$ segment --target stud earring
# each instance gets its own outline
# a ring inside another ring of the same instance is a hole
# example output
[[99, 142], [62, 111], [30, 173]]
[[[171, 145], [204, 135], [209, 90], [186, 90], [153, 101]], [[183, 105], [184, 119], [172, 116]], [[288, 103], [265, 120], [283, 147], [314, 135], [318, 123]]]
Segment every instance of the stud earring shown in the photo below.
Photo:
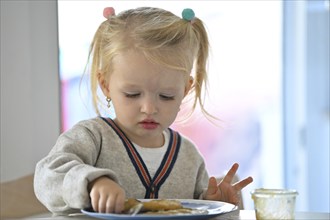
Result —
[[108, 96], [107, 98], [106, 96], [107, 106], [109, 109], [111, 105], [110, 104], [111, 100]]

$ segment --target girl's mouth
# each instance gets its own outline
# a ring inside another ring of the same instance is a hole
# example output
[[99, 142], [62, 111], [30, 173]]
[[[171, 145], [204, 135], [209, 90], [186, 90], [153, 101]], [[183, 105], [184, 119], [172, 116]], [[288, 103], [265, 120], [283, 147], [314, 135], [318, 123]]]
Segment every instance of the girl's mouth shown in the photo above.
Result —
[[154, 121], [146, 120], [143, 121], [139, 123], [144, 129], [151, 130], [155, 129], [160, 125]]

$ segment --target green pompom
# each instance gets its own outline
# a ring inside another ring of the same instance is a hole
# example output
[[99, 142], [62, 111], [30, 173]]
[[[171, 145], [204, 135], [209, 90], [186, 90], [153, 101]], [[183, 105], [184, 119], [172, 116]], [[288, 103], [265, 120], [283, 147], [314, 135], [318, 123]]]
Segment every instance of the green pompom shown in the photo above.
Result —
[[194, 19], [195, 18], [195, 14], [193, 10], [189, 8], [187, 8], [183, 10], [182, 13], [182, 18], [185, 20], [190, 21]]

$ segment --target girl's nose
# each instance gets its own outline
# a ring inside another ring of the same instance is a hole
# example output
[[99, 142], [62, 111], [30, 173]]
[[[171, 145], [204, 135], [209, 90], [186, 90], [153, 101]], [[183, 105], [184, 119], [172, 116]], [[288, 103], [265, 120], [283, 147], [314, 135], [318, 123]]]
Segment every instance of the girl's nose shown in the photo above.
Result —
[[147, 99], [144, 99], [141, 107], [141, 112], [149, 115], [154, 114], [158, 112], [156, 104], [156, 101], [153, 100], [149, 98], [145, 98]]

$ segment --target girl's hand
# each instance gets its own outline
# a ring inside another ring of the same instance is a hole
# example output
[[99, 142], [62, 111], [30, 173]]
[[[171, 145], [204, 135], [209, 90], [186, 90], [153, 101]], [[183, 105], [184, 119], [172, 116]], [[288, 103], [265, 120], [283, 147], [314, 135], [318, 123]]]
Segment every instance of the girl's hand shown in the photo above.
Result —
[[234, 177], [239, 166], [236, 162], [228, 172], [219, 184], [218, 185], [215, 177], [211, 177], [209, 180], [208, 188], [205, 194], [204, 199], [210, 200], [214, 200], [226, 202], [238, 205], [241, 199], [240, 196], [240, 190], [249, 184], [253, 181], [252, 177], [249, 177], [232, 185], [231, 183]]
[[91, 203], [94, 210], [94, 211], [104, 213], [121, 213], [124, 209], [125, 196], [125, 192], [118, 184], [107, 177], [103, 176], [95, 180], [89, 184]]

